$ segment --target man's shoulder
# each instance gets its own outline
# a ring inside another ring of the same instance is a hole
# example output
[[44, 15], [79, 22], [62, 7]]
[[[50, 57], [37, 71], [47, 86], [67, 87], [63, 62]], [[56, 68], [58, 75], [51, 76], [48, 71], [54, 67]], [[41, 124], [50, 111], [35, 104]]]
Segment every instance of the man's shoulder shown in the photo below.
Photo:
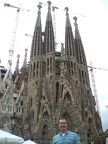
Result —
[[77, 133], [72, 131], [68, 131], [68, 133], [72, 135], [76, 135], [77, 137]]
[[56, 134], [53, 138], [56, 138], [60, 136], [60, 133]]

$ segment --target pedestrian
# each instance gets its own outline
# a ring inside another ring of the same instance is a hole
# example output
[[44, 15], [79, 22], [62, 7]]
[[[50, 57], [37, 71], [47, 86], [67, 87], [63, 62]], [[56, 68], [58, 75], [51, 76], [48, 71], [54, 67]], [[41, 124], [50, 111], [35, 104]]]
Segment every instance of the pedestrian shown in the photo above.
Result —
[[54, 136], [52, 142], [52, 144], [80, 144], [80, 141], [78, 135], [74, 132], [70, 132], [72, 131], [67, 130], [67, 122], [65, 118], [61, 118], [59, 121], [59, 125], [60, 133]]

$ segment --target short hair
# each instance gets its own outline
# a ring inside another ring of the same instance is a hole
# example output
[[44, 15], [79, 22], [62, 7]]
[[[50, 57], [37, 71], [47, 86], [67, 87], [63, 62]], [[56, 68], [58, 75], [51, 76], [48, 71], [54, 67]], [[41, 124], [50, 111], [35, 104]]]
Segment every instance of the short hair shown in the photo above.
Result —
[[62, 120], [66, 120], [67, 123], [67, 119], [65, 117], [61, 117], [60, 116], [59, 121]]

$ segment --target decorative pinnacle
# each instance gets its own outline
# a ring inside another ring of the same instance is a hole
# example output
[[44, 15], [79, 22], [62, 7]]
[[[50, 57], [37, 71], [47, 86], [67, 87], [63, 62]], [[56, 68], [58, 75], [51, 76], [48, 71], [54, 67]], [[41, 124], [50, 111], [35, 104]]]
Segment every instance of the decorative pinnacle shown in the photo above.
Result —
[[78, 24], [77, 23], [77, 17], [76, 16], [72, 18], [75, 20], [74, 26], [75, 24], [76, 28]]
[[51, 1], [46, 2], [50, 5], [49, 6], [51, 5]]
[[40, 9], [42, 8], [41, 3], [38, 4], [40, 5], [36, 6]]
[[76, 21], [74, 22], [77, 22], [77, 17], [76, 16], [72, 18]]
[[17, 56], [18, 60], [20, 57], [19, 53]]
[[70, 15], [68, 13], [69, 8], [67, 7], [65, 7], [66, 13], [66, 15]]
[[17, 66], [19, 64], [19, 60], [20, 56], [18, 53], [17, 58]]

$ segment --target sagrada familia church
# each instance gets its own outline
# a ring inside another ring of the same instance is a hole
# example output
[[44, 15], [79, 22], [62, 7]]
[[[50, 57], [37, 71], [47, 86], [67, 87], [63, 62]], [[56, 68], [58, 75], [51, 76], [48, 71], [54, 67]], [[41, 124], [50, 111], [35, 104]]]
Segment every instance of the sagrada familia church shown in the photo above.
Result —
[[95, 98], [92, 93], [89, 77], [86, 58], [81, 38], [78, 27], [77, 18], [78, 17], [74, 17], [75, 34], [73, 34], [72, 27], [70, 21], [69, 14], [69, 10], [67, 7], [65, 8], [66, 12], [65, 33], [65, 42], [61, 44], [61, 52], [55, 51], [55, 45], [53, 25], [51, 11], [51, 3], [49, 0], [48, 5], [48, 9], [45, 28], [42, 32], [41, 16], [41, 5], [38, 6], [38, 11], [36, 23], [31, 46], [29, 64], [27, 61], [27, 49], [25, 50], [25, 54], [23, 63], [21, 68], [19, 71], [19, 54], [16, 61], [17, 61], [14, 73], [12, 73], [11, 67], [12, 61], [9, 61], [9, 65], [8, 70], [1, 66], [0, 69], [0, 129], [4, 130], [22, 137], [26, 140], [30, 139], [33, 140], [39, 144], [51, 144], [52, 137], [59, 132], [58, 122], [60, 117], [65, 117], [68, 122], [68, 128], [72, 131], [76, 132], [80, 138], [81, 144], [88, 144], [93, 138], [95, 136], [102, 132], [102, 125], [101, 118], [96, 108], [96, 103]]

